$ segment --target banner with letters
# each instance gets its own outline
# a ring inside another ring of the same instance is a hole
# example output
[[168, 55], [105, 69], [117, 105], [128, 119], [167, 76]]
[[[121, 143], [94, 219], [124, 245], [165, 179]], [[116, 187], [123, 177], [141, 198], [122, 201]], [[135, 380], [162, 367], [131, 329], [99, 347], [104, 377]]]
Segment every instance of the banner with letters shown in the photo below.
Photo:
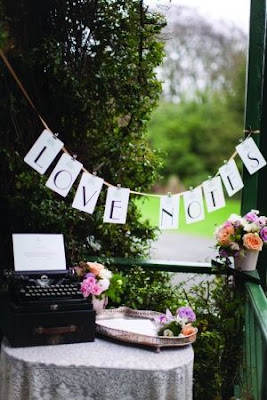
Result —
[[106, 182], [101, 178], [87, 171], [75, 156], [71, 156], [64, 147], [64, 143], [57, 136], [47, 129], [45, 129], [24, 158], [25, 163], [43, 175], [61, 151], [63, 152], [46, 182], [46, 186], [61, 196], [66, 197], [81, 172], [82, 174], [73, 200], [72, 207], [89, 214], [93, 213], [104, 184], [108, 186], [103, 220], [105, 223], [126, 224], [128, 205], [130, 194], [147, 196], [160, 197], [159, 218], [159, 229], [177, 229], [179, 225], [179, 218], [180, 198], [183, 197], [185, 218], [187, 225], [205, 219], [204, 202], [209, 213], [219, 209], [225, 206], [224, 188], [229, 198], [242, 189], [244, 185], [234, 158], [238, 154], [249, 173], [253, 174], [266, 165], [266, 161], [261, 153], [252, 137], [247, 137], [243, 142], [236, 146], [236, 151], [233, 156], [220, 167], [217, 174], [202, 183], [198, 186], [182, 193], [175, 194], [159, 195], [132, 191], [128, 188], [122, 188], [118, 183], [117, 187]]

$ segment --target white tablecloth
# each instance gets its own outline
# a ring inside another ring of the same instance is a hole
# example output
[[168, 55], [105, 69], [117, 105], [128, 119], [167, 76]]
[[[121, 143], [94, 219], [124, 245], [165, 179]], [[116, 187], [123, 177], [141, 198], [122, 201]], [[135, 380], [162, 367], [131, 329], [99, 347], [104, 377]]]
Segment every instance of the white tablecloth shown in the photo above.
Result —
[[99, 339], [94, 342], [53, 346], [11, 348], [5, 338], [2, 343], [0, 370], [0, 400], [7, 400], [188, 400], [192, 400], [193, 372], [193, 363], [194, 353], [191, 345], [178, 348], [163, 348], [159, 354], [151, 349], [141, 348]]

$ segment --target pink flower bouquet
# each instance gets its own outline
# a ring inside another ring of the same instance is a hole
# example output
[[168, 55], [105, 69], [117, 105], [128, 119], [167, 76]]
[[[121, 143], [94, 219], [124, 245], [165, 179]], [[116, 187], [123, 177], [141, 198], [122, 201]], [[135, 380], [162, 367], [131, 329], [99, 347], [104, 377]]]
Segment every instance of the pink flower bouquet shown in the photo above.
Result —
[[123, 277], [119, 274], [114, 274], [108, 269], [103, 265], [96, 262], [88, 262], [80, 261], [78, 265], [74, 267], [75, 270], [78, 277], [82, 279], [82, 281], [80, 289], [84, 297], [93, 296], [99, 299], [103, 299], [104, 297], [108, 297], [115, 301], [120, 301], [119, 295], [121, 294], [123, 287]]
[[214, 246], [219, 249], [219, 257], [229, 262], [229, 257], [238, 257], [243, 256], [246, 250], [258, 251], [262, 250], [263, 245], [267, 243], [267, 218], [264, 216], [259, 216], [259, 210], [252, 210], [243, 217], [233, 213], [223, 224], [216, 228], [215, 233], [215, 237], [218, 243]]

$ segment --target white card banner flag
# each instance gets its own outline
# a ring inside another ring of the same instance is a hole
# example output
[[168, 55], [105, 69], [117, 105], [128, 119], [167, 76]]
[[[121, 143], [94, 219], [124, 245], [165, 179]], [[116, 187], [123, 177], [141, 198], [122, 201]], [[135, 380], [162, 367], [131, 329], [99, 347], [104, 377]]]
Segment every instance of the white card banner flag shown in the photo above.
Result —
[[247, 169], [250, 174], [253, 174], [266, 165], [266, 161], [257, 146], [254, 140], [250, 137], [237, 146], [236, 145], [236, 149], [240, 157], [245, 165]]
[[201, 187], [198, 187], [193, 190], [188, 191], [183, 194], [184, 200], [185, 213], [186, 223], [188, 224], [203, 220], [204, 218], [204, 210], [202, 192]]
[[178, 195], [167, 195], [165, 196], [161, 196], [160, 205], [159, 226], [160, 229], [177, 229], [178, 227], [179, 211], [179, 204], [180, 196]]
[[127, 188], [109, 187], [107, 192], [107, 196], [104, 215], [104, 222], [111, 223], [124, 224], [126, 221], [130, 191], [131, 190]]
[[104, 180], [89, 173], [85, 172], [82, 175], [80, 182], [73, 201], [72, 206], [77, 209], [85, 212], [91, 214], [93, 213], [100, 193], [103, 185]]
[[73, 158], [69, 155], [64, 153], [59, 160], [51, 174], [48, 179], [46, 183], [47, 187], [61, 195], [61, 196], [66, 197], [70, 190], [73, 184], [81, 170], [82, 166], [80, 162]]
[[38, 172], [43, 175], [46, 171], [57, 155], [63, 147], [64, 143], [57, 138], [48, 130], [44, 130], [32, 147], [26, 155], [24, 161], [30, 166]]
[[232, 159], [225, 164], [221, 167], [219, 168], [219, 172], [229, 197], [233, 196], [236, 193], [243, 188], [244, 185], [240, 174], [236, 165], [235, 161]]
[[203, 189], [204, 193], [208, 212], [212, 212], [218, 209], [225, 207], [225, 201], [222, 184], [220, 175], [218, 176], [203, 182]]

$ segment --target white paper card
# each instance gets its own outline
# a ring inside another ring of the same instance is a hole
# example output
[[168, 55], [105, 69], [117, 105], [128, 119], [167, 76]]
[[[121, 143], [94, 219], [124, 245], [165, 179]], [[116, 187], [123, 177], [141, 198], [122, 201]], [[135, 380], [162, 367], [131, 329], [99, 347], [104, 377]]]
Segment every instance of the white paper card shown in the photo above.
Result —
[[250, 137], [236, 147], [236, 149], [240, 157], [245, 165], [247, 169], [250, 174], [253, 174], [266, 165], [266, 161], [261, 153], [254, 140]]
[[24, 161], [30, 166], [38, 172], [43, 175], [46, 171], [57, 155], [63, 147], [64, 143], [58, 139], [48, 130], [44, 130], [32, 147], [26, 155]]
[[46, 186], [59, 194], [64, 197], [66, 197], [70, 190], [73, 184], [81, 170], [82, 164], [78, 161], [74, 159], [69, 155], [64, 153], [59, 160], [57, 164], [49, 177], [48, 181], [46, 182]]
[[126, 188], [109, 187], [107, 192], [107, 196], [104, 215], [104, 222], [111, 223], [124, 224], [126, 221], [127, 214], [130, 189]]
[[219, 168], [219, 172], [229, 197], [233, 196], [236, 193], [243, 188], [244, 185], [241, 177], [235, 162], [233, 159], [229, 161], [226, 164]]
[[161, 229], [176, 229], [178, 228], [179, 212], [179, 201], [180, 197], [179, 195], [167, 196], [161, 196], [160, 203], [159, 227]]
[[14, 261], [14, 267], [15, 271], [49, 271], [66, 270], [66, 264], [63, 234], [12, 234]]
[[72, 207], [85, 212], [91, 214], [93, 213], [100, 193], [103, 185], [103, 179], [95, 176], [86, 172], [85, 171], [82, 175], [81, 179], [72, 204]]
[[207, 208], [208, 212], [212, 212], [218, 209], [225, 207], [225, 200], [223, 190], [223, 188], [220, 175], [218, 176], [203, 182], [203, 189]]
[[188, 191], [184, 193], [183, 198], [184, 196], [184, 203], [185, 213], [186, 223], [188, 224], [203, 220], [204, 218], [204, 209], [202, 193], [201, 187], [198, 187], [193, 190]]

